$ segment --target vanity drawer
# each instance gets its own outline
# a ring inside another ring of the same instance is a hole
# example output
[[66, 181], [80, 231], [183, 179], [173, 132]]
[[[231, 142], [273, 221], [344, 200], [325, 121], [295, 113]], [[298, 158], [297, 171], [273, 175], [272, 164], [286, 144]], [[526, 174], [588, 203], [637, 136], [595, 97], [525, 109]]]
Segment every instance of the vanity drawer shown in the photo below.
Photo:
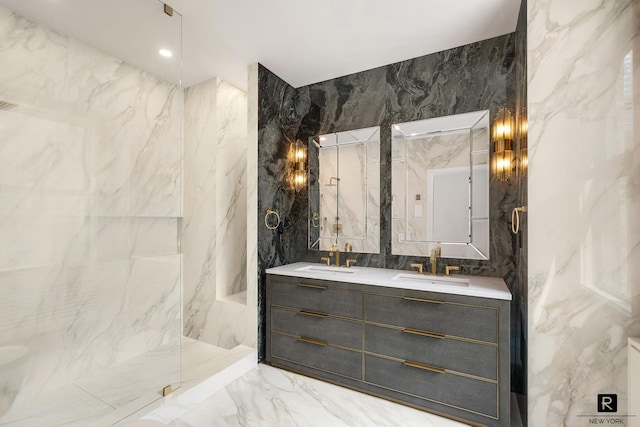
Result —
[[[302, 338], [287, 336], [272, 332], [271, 337], [271, 354], [272, 358], [278, 358], [303, 365], [360, 380], [362, 379], [362, 353], [343, 349], [327, 345], [320, 345], [306, 341]], [[311, 340], [316, 340], [316, 337], [311, 337]]]
[[391, 360], [369, 355], [365, 355], [365, 381], [400, 392], [414, 395], [418, 397], [445, 404], [463, 410], [476, 412], [483, 415], [495, 418], [498, 417], [497, 384], [452, 374], [434, 372], [411, 366], [405, 365], [403, 361]]
[[362, 319], [362, 294], [358, 292], [353, 292], [332, 288], [322, 282], [315, 280], [306, 280], [301, 278], [285, 279], [276, 276], [271, 278], [271, 304], [317, 312], [332, 315], [356, 319]]
[[498, 376], [497, 372], [498, 350], [495, 346], [462, 341], [458, 340], [428, 336], [424, 331], [395, 329], [372, 325], [365, 325], [366, 344], [365, 351], [401, 359], [410, 360], [488, 379], [497, 380]]
[[414, 298], [367, 294], [365, 298], [366, 313], [365, 317], [366, 321], [414, 329], [423, 330], [493, 343], [497, 343], [498, 331], [498, 310], [494, 308], [446, 302], [443, 296], [435, 297]]
[[271, 330], [299, 336], [313, 337], [336, 345], [350, 348], [360, 351], [362, 348], [362, 322], [357, 322], [332, 318], [318, 313], [272, 307], [271, 316]]

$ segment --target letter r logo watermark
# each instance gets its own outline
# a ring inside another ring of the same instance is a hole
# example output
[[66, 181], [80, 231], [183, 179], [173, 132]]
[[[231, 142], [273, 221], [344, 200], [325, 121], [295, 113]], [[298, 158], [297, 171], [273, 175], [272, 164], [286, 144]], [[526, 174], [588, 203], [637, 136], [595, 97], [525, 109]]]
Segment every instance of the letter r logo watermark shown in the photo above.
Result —
[[617, 394], [597, 394], [598, 402], [598, 412], [602, 412], [613, 413], [617, 412]]

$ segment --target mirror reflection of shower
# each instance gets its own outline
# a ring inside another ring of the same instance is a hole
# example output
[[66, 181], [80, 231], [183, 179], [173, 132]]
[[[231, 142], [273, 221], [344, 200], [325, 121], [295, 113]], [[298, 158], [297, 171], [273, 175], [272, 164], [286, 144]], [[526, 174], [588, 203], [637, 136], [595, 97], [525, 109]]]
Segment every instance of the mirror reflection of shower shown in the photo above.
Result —
[[[309, 139], [309, 247], [313, 249], [328, 250], [334, 245], [352, 247], [357, 252], [379, 253], [379, 205], [380, 131], [379, 127], [375, 127], [315, 136]], [[319, 216], [319, 226], [315, 227], [314, 212]]]

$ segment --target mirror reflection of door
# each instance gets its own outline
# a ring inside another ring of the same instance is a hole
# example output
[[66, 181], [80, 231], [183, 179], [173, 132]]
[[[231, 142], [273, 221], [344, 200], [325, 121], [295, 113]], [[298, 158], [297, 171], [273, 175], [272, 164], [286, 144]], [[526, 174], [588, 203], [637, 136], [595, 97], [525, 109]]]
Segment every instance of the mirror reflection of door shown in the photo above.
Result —
[[392, 128], [392, 254], [398, 255], [428, 256], [431, 248], [442, 246], [442, 257], [480, 259], [489, 259], [489, 168], [489, 117], [488, 110], [417, 121], [395, 124]]
[[427, 183], [428, 191], [427, 240], [438, 242], [470, 242], [469, 189], [469, 167], [454, 167], [452, 168], [431, 169], [427, 171]]
[[406, 219], [403, 223], [404, 227], [400, 230], [402, 241], [407, 242], [469, 242], [470, 216], [469, 217], [470, 202], [469, 129], [460, 131], [419, 133], [415, 132], [394, 140], [396, 156], [393, 161], [401, 161], [405, 170], [395, 170], [404, 176], [404, 210]]

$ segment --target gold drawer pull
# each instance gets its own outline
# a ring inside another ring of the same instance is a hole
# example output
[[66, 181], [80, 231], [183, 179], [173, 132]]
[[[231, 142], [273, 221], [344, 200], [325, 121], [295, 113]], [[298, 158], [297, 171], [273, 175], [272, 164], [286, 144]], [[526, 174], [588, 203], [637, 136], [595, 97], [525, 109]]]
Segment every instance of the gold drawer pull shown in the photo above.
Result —
[[326, 286], [315, 285], [299, 283], [298, 286], [303, 287], [316, 289], [325, 290], [329, 288]]
[[421, 369], [433, 372], [439, 373], [441, 374], [446, 372], [447, 371], [443, 368], [437, 367], [416, 362], [405, 360], [403, 365], [407, 366]]
[[312, 338], [304, 337], [301, 336], [297, 338], [299, 339], [297, 340], [301, 341], [317, 345], [322, 346], [327, 346], [328, 344], [328, 342], [327, 341], [317, 340]]
[[438, 333], [433, 332], [423, 331], [415, 329], [408, 328], [404, 328], [403, 331], [405, 333], [423, 336], [440, 339], [445, 339], [447, 335]]
[[421, 302], [437, 304], [445, 304], [445, 302], [444, 301], [434, 300], [423, 299], [419, 298], [407, 297], [403, 297], [404, 300]]
[[298, 310], [298, 313], [301, 314], [309, 316], [324, 318], [328, 317], [328, 315], [323, 313], [316, 312], [305, 310]]

